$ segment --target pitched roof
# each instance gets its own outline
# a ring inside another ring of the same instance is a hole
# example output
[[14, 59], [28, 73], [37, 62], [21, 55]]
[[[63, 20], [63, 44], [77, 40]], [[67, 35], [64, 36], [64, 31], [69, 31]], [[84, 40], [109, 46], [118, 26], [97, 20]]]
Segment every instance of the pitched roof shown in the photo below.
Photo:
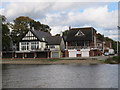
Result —
[[51, 36], [46, 38], [48, 46], [49, 45], [60, 45], [62, 38], [61, 36]]
[[47, 39], [46, 38], [46, 37], [50, 37], [51, 36], [50, 32], [47, 32], [35, 30], [30, 30], [40, 41], [44, 41], [43, 38]]
[[[89, 40], [92, 40], [93, 32], [93, 31], [97, 32], [96, 31], [94, 28], [90, 27], [85, 27], [87, 28], [73, 28], [69, 30], [66, 38], [66, 41], [82, 41], [87, 40], [85, 41]], [[77, 35], [77, 33], [79, 33], [80, 32], [84, 35]]]

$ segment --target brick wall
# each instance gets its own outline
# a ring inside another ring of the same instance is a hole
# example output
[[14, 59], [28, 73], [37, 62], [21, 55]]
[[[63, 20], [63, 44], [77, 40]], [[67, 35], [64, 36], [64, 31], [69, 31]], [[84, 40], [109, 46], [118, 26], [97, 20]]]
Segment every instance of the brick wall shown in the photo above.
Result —
[[65, 50], [65, 57], [69, 57], [69, 53], [68, 50]]

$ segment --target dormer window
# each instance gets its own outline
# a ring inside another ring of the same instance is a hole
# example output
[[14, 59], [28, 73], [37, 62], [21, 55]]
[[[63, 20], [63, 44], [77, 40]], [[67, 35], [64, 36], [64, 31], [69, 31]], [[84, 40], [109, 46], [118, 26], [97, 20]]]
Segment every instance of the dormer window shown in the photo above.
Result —
[[45, 41], [45, 38], [42, 38], [43, 41]]
[[75, 36], [84, 36], [84, 34], [80, 29], [76, 34]]

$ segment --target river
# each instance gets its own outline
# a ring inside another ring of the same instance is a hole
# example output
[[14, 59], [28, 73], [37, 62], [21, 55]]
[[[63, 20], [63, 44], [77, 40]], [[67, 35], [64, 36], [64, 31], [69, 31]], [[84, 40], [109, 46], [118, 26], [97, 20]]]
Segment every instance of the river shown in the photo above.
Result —
[[2, 75], [3, 81], [3, 88], [118, 88], [118, 65], [105, 64], [95, 65], [85, 65], [71, 64], [69, 65], [3, 65], [3, 71]]

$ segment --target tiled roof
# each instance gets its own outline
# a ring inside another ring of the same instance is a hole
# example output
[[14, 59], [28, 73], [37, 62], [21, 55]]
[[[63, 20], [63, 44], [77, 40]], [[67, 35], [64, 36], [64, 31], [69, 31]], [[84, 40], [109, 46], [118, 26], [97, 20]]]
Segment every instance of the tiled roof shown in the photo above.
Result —
[[49, 45], [60, 45], [62, 38], [61, 36], [51, 36], [46, 38], [48, 46]]
[[50, 37], [52, 35], [48, 32], [41, 31], [35, 30], [30, 30], [40, 41], [44, 41], [43, 38], [46, 39], [46, 37]]
[[[96, 31], [95, 29], [91, 27], [86, 27], [88, 28], [73, 28], [69, 30], [67, 35], [66, 40], [66, 41], [70, 42], [68, 41], [82, 41], [87, 40], [85, 41], [89, 40], [88, 41], [91, 40], [92, 40], [93, 32], [93, 31], [97, 32]], [[83, 34], [84, 35], [80, 35], [76, 36], [76, 35], [78, 32], [82, 32]]]

